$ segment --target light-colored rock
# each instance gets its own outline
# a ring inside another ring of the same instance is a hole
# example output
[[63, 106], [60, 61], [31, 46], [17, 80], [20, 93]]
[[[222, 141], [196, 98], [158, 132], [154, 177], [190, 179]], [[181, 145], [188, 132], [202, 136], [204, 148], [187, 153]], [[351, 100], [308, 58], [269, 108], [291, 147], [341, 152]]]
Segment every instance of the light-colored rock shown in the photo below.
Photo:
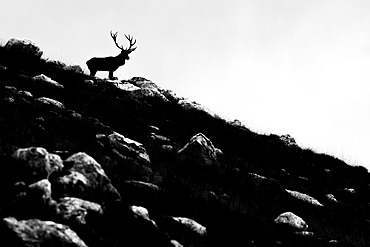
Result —
[[89, 214], [97, 214], [102, 215], [103, 211], [102, 207], [98, 204], [93, 202], [88, 201], [77, 198], [71, 197], [64, 197], [66, 198], [62, 198], [58, 201], [57, 206], [58, 215], [61, 215], [64, 220], [75, 222], [79, 224], [86, 224], [86, 216]]
[[326, 194], [325, 197], [328, 201], [334, 203], [338, 203], [338, 201], [333, 194]]
[[139, 206], [130, 206], [129, 209], [133, 212], [135, 217], [141, 218], [146, 220], [150, 220], [149, 213], [147, 209], [143, 207]]
[[308, 229], [308, 226], [304, 220], [298, 216], [291, 212], [287, 212], [280, 214], [274, 221], [277, 225], [290, 227], [291, 228], [296, 230], [297, 231], [304, 231]]
[[83, 152], [79, 152], [67, 158], [64, 162], [69, 164], [70, 168], [66, 171], [67, 174], [57, 179], [54, 185], [56, 189], [58, 196], [67, 197], [77, 197], [86, 200], [101, 203], [99, 202], [120, 200], [120, 196], [116, 188], [112, 185], [110, 180], [101, 166], [95, 159]]
[[58, 88], [63, 89], [64, 87], [64, 86], [53, 80], [49, 77], [45, 76], [44, 74], [40, 74], [40, 75], [35, 76], [32, 78], [34, 81], [46, 84], [49, 84]]
[[197, 222], [195, 220], [184, 217], [172, 217], [173, 219], [183, 225], [190, 230], [195, 233], [202, 237], [204, 237], [208, 234], [207, 233], [206, 227], [205, 227]]
[[170, 241], [173, 247], [183, 247], [183, 245], [182, 245], [176, 240], [172, 240]]
[[45, 201], [49, 199], [51, 199], [51, 195], [52, 193], [51, 188], [51, 184], [48, 179], [44, 179], [37, 182], [30, 185], [29, 184], [29, 189], [35, 191], [40, 191], [42, 194], [42, 199]]
[[3, 224], [14, 232], [16, 236], [15, 239], [9, 239], [14, 241], [14, 243], [6, 243], [10, 246], [17, 242], [21, 242], [23, 246], [51, 246], [50, 243], [53, 243], [53, 246], [66, 246], [87, 247], [83, 240], [72, 230], [67, 226], [50, 221], [42, 221], [37, 219], [23, 220], [19, 221], [13, 217], [3, 218]]
[[32, 171], [33, 175], [47, 178], [51, 174], [56, 171], [63, 169], [63, 163], [61, 159], [58, 155], [54, 154], [49, 154], [45, 148], [39, 147], [31, 147], [29, 148], [21, 148], [17, 150], [13, 153], [13, 157], [19, 160], [25, 161], [28, 166]]
[[123, 81], [121, 81], [121, 82], [117, 84], [117, 87], [122, 90], [128, 92], [137, 91], [135, 90], [140, 90], [140, 87], [134, 85], [130, 83]]
[[222, 152], [214, 147], [211, 141], [203, 134], [199, 133], [191, 138], [189, 142], [181, 149], [178, 152], [178, 156], [181, 161], [186, 161], [202, 167], [210, 167], [219, 166], [218, 157]]
[[41, 98], [37, 98], [36, 100], [42, 103], [47, 105], [54, 106], [56, 108], [63, 110], [65, 109], [65, 106], [60, 102], [56, 100], [45, 97], [39, 97]]
[[150, 158], [146, 151], [146, 150], [142, 144], [136, 141], [130, 139], [116, 132], [112, 133], [114, 134], [111, 134], [107, 137], [109, 142], [109, 146], [115, 149], [120, 152], [125, 153], [129, 152], [134, 153], [139, 157], [136, 157], [147, 165], [151, 164], [150, 163]]
[[292, 197], [296, 198], [301, 201], [306, 202], [311, 205], [319, 207], [323, 207], [323, 205], [316, 199], [308, 195], [295, 191], [290, 190], [286, 190]]

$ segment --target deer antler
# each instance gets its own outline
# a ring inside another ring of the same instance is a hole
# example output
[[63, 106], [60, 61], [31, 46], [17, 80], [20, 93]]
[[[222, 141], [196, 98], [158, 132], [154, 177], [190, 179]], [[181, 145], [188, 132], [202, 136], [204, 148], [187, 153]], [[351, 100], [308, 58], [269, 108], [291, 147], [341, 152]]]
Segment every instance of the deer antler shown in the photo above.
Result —
[[110, 31], [110, 34], [112, 38], [113, 39], [115, 44], [119, 49], [124, 50], [123, 46], [119, 46], [117, 43], [116, 39], [117, 39], [118, 32], [112, 33], [114, 32]]
[[125, 36], [128, 40], [130, 43], [129, 49], [128, 47], [126, 50], [127, 51], [130, 53], [136, 49], [138, 47], [131, 48], [136, 44], [136, 40], [133, 41], [133, 37], [129, 35], [125, 35]]

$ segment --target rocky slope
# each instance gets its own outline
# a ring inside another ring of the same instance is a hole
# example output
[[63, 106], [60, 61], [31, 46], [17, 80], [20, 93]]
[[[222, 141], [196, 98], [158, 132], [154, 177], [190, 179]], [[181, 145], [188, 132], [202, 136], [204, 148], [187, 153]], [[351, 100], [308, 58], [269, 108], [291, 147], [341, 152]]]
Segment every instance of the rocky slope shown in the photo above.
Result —
[[61, 62], [43, 59], [41, 49], [29, 41], [11, 40], [0, 49], [0, 175], [0, 226], [1, 246], [368, 246], [370, 225], [370, 176], [365, 168], [350, 166], [336, 158], [300, 148], [291, 136], [260, 135], [250, 131], [238, 121], [227, 121], [196, 103], [180, 97], [143, 78], [133, 78], [127, 81], [97, 79], [85, 75], [79, 66], [68, 66]]

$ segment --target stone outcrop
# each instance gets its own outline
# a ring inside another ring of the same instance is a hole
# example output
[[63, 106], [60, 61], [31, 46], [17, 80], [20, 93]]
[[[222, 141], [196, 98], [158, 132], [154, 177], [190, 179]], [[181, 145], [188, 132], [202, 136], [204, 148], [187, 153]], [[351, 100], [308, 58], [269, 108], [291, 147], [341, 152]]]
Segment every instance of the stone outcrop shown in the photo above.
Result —
[[25, 220], [18, 220], [14, 218], [8, 217], [9, 218], [4, 218], [2, 223], [8, 228], [7, 235], [3, 235], [5, 238], [4, 243], [9, 243], [17, 244], [17, 246], [66, 246], [87, 247], [83, 240], [81, 240], [77, 234], [67, 226], [50, 221], [42, 221], [37, 219]]
[[211, 141], [206, 136], [200, 133], [191, 138], [189, 142], [182, 148], [178, 152], [178, 156], [181, 161], [190, 165], [198, 167], [216, 167], [220, 165], [219, 161], [219, 157], [222, 155], [222, 151], [214, 147]]
[[107, 176], [99, 163], [98, 163], [90, 156], [85, 153], [81, 152], [73, 155], [64, 161], [64, 163], [68, 164], [65, 170], [66, 175], [60, 177], [56, 179], [54, 187], [56, 192], [59, 196], [66, 195], [83, 199], [95, 202], [103, 202], [120, 200], [120, 195]]

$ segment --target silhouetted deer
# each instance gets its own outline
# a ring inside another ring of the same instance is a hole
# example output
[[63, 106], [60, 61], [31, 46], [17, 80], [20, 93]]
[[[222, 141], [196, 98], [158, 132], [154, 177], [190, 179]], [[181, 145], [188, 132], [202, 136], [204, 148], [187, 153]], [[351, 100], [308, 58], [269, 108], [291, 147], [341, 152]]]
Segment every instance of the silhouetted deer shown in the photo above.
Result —
[[129, 54], [134, 51], [136, 47], [133, 48], [136, 42], [136, 40], [133, 41], [133, 37], [129, 35], [125, 35], [125, 36], [128, 40], [130, 43], [129, 47], [126, 49], [123, 48], [123, 46], [119, 46], [116, 41], [118, 32], [114, 33], [113, 34], [111, 30], [110, 34], [116, 46], [121, 50], [120, 54], [114, 57], [108, 57], [98, 58], [96, 57], [92, 58], [86, 62], [87, 66], [90, 71], [90, 76], [95, 76], [96, 72], [99, 71], [109, 71], [109, 79], [113, 79], [113, 72], [115, 71], [121, 66], [125, 64], [125, 60], [129, 60]]

